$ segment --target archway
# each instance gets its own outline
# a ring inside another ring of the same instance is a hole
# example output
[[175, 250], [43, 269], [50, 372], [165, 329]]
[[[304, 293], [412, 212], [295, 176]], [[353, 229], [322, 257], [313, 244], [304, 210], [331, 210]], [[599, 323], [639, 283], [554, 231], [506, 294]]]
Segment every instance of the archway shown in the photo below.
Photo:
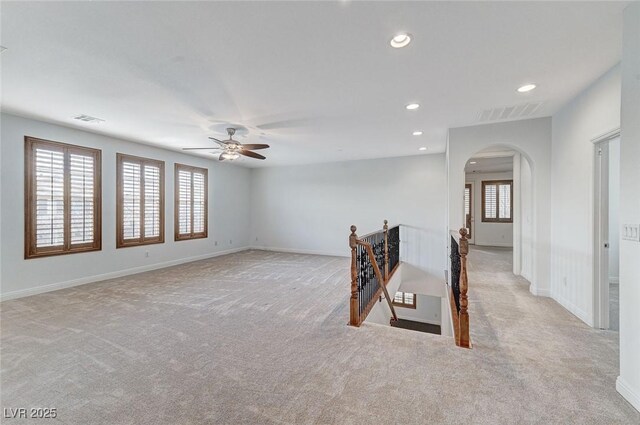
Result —
[[534, 262], [533, 240], [535, 235], [534, 226], [534, 191], [533, 164], [528, 155], [518, 148], [506, 145], [492, 145], [471, 154], [464, 164], [463, 214], [462, 220], [468, 231], [470, 244], [478, 246], [500, 247], [512, 250], [512, 261], [513, 273], [533, 282]]

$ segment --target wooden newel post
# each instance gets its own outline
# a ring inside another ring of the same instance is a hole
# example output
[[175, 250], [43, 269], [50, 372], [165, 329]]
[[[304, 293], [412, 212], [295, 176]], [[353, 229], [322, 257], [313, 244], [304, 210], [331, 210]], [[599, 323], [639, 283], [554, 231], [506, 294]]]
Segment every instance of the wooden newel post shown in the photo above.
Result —
[[349, 245], [351, 249], [351, 286], [350, 309], [350, 320], [349, 324], [353, 326], [359, 326], [359, 313], [358, 302], [357, 279], [357, 256], [356, 251], [357, 243], [356, 226], [353, 224], [350, 228], [351, 232], [349, 239]]
[[384, 235], [384, 276], [385, 282], [388, 281], [389, 277], [389, 261], [388, 238], [388, 222], [385, 218], [383, 227]]
[[467, 228], [461, 228], [459, 232], [461, 236], [459, 240], [459, 249], [461, 265], [460, 278], [460, 308], [459, 315], [460, 337], [460, 346], [463, 347], [470, 348], [469, 324], [468, 305], [468, 299], [467, 295], [468, 287], [467, 264], [466, 265], [468, 250]]

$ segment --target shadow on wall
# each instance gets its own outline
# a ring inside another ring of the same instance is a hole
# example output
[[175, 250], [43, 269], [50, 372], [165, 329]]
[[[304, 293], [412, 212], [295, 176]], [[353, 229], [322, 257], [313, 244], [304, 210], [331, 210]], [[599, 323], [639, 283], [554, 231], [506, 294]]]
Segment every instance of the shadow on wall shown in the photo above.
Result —
[[443, 233], [418, 227], [403, 224], [400, 229], [400, 238], [401, 242], [400, 255], [402, 261], [420, 270], [432, 279], [437, 279], [443, 283], [445, 278], [444, 272], [446, 268], [446, 264], [442, 264], [440, 268], [436, 269], [433, 265], [433, 258], [442, 258], [442, 253], [446, 251], [446, 242], [443, 238]]

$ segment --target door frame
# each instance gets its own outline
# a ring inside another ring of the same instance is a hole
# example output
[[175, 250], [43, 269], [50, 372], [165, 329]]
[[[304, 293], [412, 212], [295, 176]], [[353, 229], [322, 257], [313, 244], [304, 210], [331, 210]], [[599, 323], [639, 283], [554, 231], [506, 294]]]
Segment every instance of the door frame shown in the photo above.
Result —
[[594, 234], [593, 257], [593, 324], [595, 328], [604, 329], [609, 329], [610, 325], [609, 320], [609, 190], [609, 141], [620, 137], [620, 129], [616, 128], [591, 140], [594, 145], [594, 171], [593, 192], [594, 196], [593, 213], [593, 230]]
[[[475, 215], [474, 210], [475, 212], [475, 206], [474, 204], [475, 200], [475, 196], [474, 192], [475, 186], [474, 181], [469, 182], [465, 180], [465, 191], [468, 185], [470, 188], [470, 203], [469, 201], [470, 209], [470, 222], [471, 226], [469, 230], [470, 236], [469, 234], [468, 241], [470, 244], [474, 244], [475, 232]], [[466, 225], [466, 216], [464, 221]], [[464, 201], [463, 203], [463, 209], [464, 207]]]

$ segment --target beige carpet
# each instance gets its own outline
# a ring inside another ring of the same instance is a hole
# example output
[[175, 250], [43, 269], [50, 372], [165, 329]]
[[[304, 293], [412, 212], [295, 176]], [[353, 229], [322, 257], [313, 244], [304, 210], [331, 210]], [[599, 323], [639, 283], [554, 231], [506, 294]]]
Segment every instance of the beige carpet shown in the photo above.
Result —
[[[526, 284], [510, 275], [509, 252], [485, 249], [471, 252], [471, 321], [474, 350], [458, 349], [445, 337], [375, 325], [355, 329], [347, 326], [348, 259], [252, 251], [1, 303], [1, 408], [56, 407], [58, 418], [33, 423], [95, 424], [500, 424], [639, 424], [640, 415], [616, 393], [614, 388], [618, 365], [616, 333], [591, 330], [553, 301], [530, 296]], [[5, 419], [2, 423], [17, 424], [27, 421]]]

